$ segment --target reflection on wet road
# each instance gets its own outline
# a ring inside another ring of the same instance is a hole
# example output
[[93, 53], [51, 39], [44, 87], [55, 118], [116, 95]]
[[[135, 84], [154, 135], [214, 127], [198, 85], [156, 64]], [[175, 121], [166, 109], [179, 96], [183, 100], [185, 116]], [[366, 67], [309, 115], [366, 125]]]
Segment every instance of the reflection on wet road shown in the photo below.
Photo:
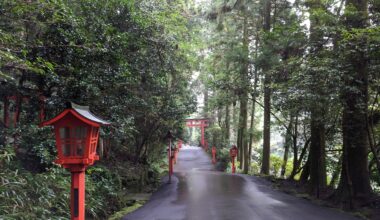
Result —
[[154, 194], [149, 202], [139, 209], [123, 218], [126, 220], [299, 220], [315, 220], [319, 219], [338, 220], [350, 220], [355, 218], [341, 212], [326, 208], [317, 206], [308, 201], [275, 191], [268, 186], [266, 182], [257, 178], [240, 175], [233, 175], [215, 171], [210, 159], [208, 155], [202, 150], [196, 147], [183, 147], [180, 152], [177, 163], [174, 170], [175, 172], [172, 184], [165, 184]]

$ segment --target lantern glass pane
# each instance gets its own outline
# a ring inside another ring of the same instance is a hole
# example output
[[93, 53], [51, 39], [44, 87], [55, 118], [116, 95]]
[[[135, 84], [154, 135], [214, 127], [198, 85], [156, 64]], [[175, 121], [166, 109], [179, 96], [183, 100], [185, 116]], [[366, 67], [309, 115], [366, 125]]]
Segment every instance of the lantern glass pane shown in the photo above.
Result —
[[60, 128], [60, 138], [63, 139], [69, 139], [70, 137], [70, 128], [68, 127], [64, 127]]
[[85, 127], [76, 127], [75, 130], [76, 148], [76, 156], [83, 156], [85, 145], [87, 134], [87, 128]]
[[62, 147], [63, 155], [66, 156], [70, 156], [71, 154], [71, 146], [69, 141], [65, 142], [62, 142]]
[[83, 156], [84, 148], [84, 141], [77, 141], [76, 150], [76, 155], [79, 156]]
[[78, 139], [85, 139], [87, 134], [87, 128], [85, 127], [76, 127], [75, 130], [75, 138]]
[[63, 127], [59, 129], [59, 134], [60, 134], [63, 156], [69, 156], [71, 155], [71, 151], [70, 134], [70, 128], [68, 127]]

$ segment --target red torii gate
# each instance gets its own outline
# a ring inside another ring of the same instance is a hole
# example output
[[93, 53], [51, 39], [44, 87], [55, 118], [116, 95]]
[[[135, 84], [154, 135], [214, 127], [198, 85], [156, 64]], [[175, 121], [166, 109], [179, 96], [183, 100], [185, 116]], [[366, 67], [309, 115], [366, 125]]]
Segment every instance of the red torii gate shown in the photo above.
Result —
[[206, 143], [205, 136], [205, 127], [208, 127], [208, 119], [204, 119], [206, 118], [202, 119], [186, 119], [186, 126], [190, 128], [193, 127], [200, 127], [201, 129], [201, 146], [204, 147], [205, 147]]

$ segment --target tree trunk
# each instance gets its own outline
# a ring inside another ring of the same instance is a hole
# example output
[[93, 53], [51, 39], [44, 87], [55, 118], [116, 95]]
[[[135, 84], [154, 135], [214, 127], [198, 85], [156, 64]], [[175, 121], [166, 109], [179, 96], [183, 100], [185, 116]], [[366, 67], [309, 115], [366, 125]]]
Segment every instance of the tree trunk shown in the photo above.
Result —
[[[320, 72], [311, 70], [308, 71], [311, 81], [311, 92], [316, 94], [314, 99], [310, 107], [311, 109], [311, 142], [309, 155], [309, 170], [310, 178], [309, 185], [311, 194], [312, 194], [319, 198], [321, 189], [325, 189], [327, 180], [326, 175], [325, 150], [325, 126], [323, 121], [324, 119], [323, 115], [324, 109], [323, 100], [326, 95], [323, 88], [325, 86], [320, 81]], [[323, 38], [324, 34], [321, 28], [321, 23], [318, 11], [324, 10], [321, 0], [312, 0], [308, 2], [309, 7], [310, 19], [310, 59], [321, 59], [321, 53], [323, 50], [324, 39]], [[313, 61], [309, 63], [313, 67]], [[318, 69], [316, 68], [310, 68], [313, 69]]]
[[[367, 119], [366, 124], [368, 137], [369, 141], [370, 149], [372, 153], [373, 157], [371, 161], [372, 162], [376, 164], [376, 167], [378, 171], [379, 174], [380, 172], [380, 159], [379, 159], [376, 147], [375, 134], [373, 120], [373, 116], [371, 113], [371, 115], [366, 117]], [[369, 169], [370, 175], [371, 173], [371, 164], [370, 162]], [[375, 100], [377, 100], [377, 96], [376, 95]], [[369, 118], [371, 118], [371, 123], [369, 119]]]
[[237, 158], [240, 163], [239, 165], [239, 169], [242, 169], [243, 161], [243, 157], [244, 151], [242, 147], [242, 134], [240, 126], [241, 126], [242, 114], [241, 110], [242, 104], [240, 101], [239, 121], [239, 122], [237, 126], [237, 140], [238, 156]]
[[[253, 139], [255, 124], [254, 126], [255, 116], [255, 112], [256, 98], [258, 79], [258, 73], [257, 68], [255, 65], [254, 74], [254, 84], [252, 96], [252, 102], [251, 117], [250, 126], [249, 145], [249, 149], [248, 151], [250, 156], [249, 157], [248, 162], [249, 166], [248, 170], [250, 168], [251, 162], [252, 153]], [[257, 60], [258, 56], [258, 31], [260, 30], [257, 30], [255, 44], [255, 60]]]
[[284, 178], [286, 171], [286, 167], [288, 160], [288, 156], [291, 143], [292, 139], [292, 135], [291, 131], [293, 122], [293, 118], [294, 117], [290, 116], [290, 122], [289, 120], [288, 128], [286, 132], [285, 141], [285, 146], [282, 166], [281, 169], [281, 177]]
[[250, 168], [252, 152], [253, 140], [254, 131], [255, 111], [256, 92], [257, 80], [257, 71], [255, 71], [255, 75], [254, 90], [252, 98], [252, 102], [251, 117], [250, 125], [249, 140], [248, 155], [249, 153], [248, 163]]
[[293, 168], [290, 176], [289, 179], [294, 179], [295, 175], [296, 175], [299, 168], [299, 165], [301, 161], [298, 160], [298, 147], [297, 143], [298, 135], [298, 112], [295, 119], [294, 130], [294, 134], [292, 135], [293, 143]]
[[[237, 109], [237, 101], [234, 101], [232, 107], [232, 143], [237, 143], [237, 133], [236, 129], [237, 113], [238, 112]], [[230, 138], [231, 140], [231, 137]]]
[[204, 97], [202, 98], [204, 98], [204, 102], [203, 113], [204, 117], [207, 118], [209, 117], [208, 110], [209, 110], [208, 107], [208, 89], [206, 84], [203, 92]]
[[248, 134], [247, 130], [248, 112], [248, 92], [249, 86], [248, 82], [249, 82], [248, 76], [249, 60], [249, 53], [248, 30], [248, 15], [244, 9], [244, 15], [243, 38], [243, 59], [244, 63], [243, 64], [241, 73], [241, 77], [243, 88], [242, 92], [241, 101], [240, 111], [242, 119], [240, 123], [241, 133], [241, 142], [243, 151], [243, 173], [248, 175], [249, 164], [249, 160], [250, 156], [248, 146]]
[[320, 191], [326, 187], [327, 181], [326, 173], [325, 150], [325, 129], [324, 124], [320, 118], [316, 118], [322, 114], [316, 113], [314, 109], [311, 114], [311, 142], [309, 156], [310, 154], [310, 187], [311, 193], [315, 195], [318, 199], [320, 196]]
[[[263, 69], [264, 75], [265, 73], [264, 84], [264, 118], [263, 141], [263, 149], [262, 162], [261, 173], [264, 174], [269, 175], [270, 165], [270, 108], [271, 103], [270, 100], [271, 91], [270, 86], [270, 78], [268, 68], [269, 70], [269, 64], [266, 64]], [[264, 31], [266, 32], [270, 32], [271, 20], [270, 22], [271, 14], [270, 16], [271, 8], [271, 2], [270, 0], [266, 0], [265, 4], [264, 27]]]
[[[224, 107], [226, 108], [225, 117], [225, 143], [229, 145], [230, 141], [230, 109], [229, 111], [230, 104], [228, 104]], [[228, 145], [227, 147], [229, 147]]]
[[[368, 107], [368, 62], [364, 51], [357, 48], [366, 48], [366, 38], [355, 39], [346, 45], [346, 62], [350, 65], [349, 69], [344, 76], [344, 87], [342, 96], [343, 106], [342, 126], [343, 134], [343, 158], [341, 178], [336, 196], [340, 201], [350, 201], [350, 208], [354, 208], [357, 203], [362, 204], [368, 202], [372, 191], [369, 178], [368, 161], [368, 157], [369, 141], [366, 126]], [[351, 7], [350, 12], [346, 14], [346, 27], [350, 32], [354, 28], [364, 28], [367, 26], [368, 16], [367, 10], [368, 6], [367, 0], [346, 0], [346, 7]]]
[[302, 170], [299, 181], [303, 184], [307, 183], [310, 175], [310, 159], [311, 155], [309, 151], [307, 162], [306, 160], [306, 162]]

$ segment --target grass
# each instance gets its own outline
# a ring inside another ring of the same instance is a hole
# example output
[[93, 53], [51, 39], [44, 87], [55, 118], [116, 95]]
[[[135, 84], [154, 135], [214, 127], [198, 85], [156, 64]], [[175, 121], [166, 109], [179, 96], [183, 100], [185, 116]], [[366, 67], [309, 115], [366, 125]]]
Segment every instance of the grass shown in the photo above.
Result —
[[146, 201], [137, 201], [131, 206], [129, 206], [125, 208], [120, 211], [115, 213], [115, 214], [108, 218], [108, 220], [119, 220], [126, 215], [136, 210], [145, 204]]

